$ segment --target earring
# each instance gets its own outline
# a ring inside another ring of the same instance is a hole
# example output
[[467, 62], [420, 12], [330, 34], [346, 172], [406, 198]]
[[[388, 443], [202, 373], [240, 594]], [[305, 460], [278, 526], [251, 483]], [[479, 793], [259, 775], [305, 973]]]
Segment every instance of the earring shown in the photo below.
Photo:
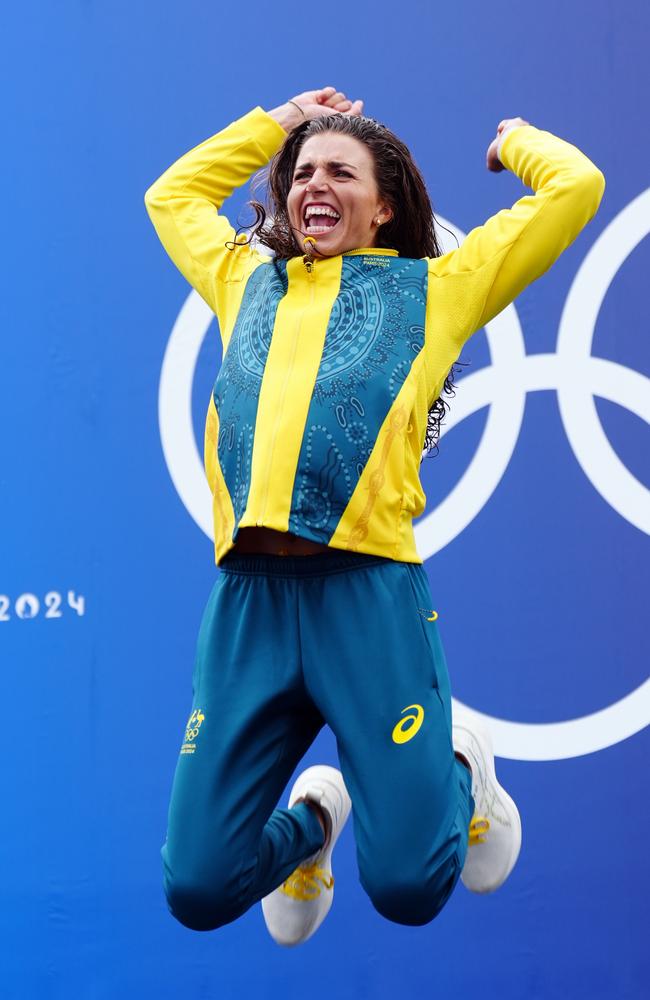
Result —
[[375, 219], [375, 224], [378, 226], [382, 224], [382, 222], [381, 217], [377, 217], [376, 221]]

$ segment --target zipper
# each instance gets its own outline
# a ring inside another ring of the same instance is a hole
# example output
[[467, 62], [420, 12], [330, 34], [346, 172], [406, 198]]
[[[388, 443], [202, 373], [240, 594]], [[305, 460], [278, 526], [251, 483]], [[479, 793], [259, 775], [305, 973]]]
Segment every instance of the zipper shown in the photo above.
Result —
[[314, 262], [306, 254], [303, 260], [308, 277], [310, 292], [309, 302], [301, 311], [297, 319], [289, 364], [286, 370], [278, 405], [278, 409], [269, 451], [269, 458], [266, 469], [265, 484], [261, 514], [256, 522], [256, 526], [263, 526], [267, 506], [270, 483], [270, 479], [274, 453], [287, 391], [296, 356], [299, 340], [300, 331], [305, 313], [313, 306], [315, 294]]

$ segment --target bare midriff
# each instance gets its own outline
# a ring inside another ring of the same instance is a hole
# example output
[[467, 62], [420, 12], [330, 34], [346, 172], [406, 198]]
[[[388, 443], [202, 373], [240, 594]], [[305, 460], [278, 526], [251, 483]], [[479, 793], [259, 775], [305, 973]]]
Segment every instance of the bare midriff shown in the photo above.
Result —
[[269, 554], [289, 556], [306, 556], [325, 551], [333, 552], [326, 544], [316, 543], [289, 533], [261, 527], [246, 527], [239, 530], [237, 540], [232, 551], [239, 554]]

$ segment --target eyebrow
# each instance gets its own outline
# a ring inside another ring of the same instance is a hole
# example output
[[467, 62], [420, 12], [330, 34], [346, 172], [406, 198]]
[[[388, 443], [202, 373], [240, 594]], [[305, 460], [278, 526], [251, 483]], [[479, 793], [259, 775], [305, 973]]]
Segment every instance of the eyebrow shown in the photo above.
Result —
[[[327, 167], [332, 168], [347, 167], [354, 170], [358, 169], [354, 165], [341, 161], [332, 160], [327, 162]], [[296, 172], [307, 169], [313, 169], [314, 165], [311, 161], [307, 161], [296, 166], [294, 172]]]

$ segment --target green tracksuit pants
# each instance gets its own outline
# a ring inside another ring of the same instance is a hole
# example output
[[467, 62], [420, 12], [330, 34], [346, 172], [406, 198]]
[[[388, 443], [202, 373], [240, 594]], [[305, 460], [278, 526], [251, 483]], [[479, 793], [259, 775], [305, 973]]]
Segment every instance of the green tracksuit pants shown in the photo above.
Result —
[[303, 803], [290, 810], [275, 807], [292, 773], [325, 722], [336, 737], [341, 768], [351, 799], [361, 882], [377, 910], [389, 919], [406, 924], [426, 924], [445, 904], [462, 870], [473, 809], [469, 771], [454, 758], [451, 739], [451, 705], [447, 668], [434, 617], [427, 577], [423, 566], [334, 550], [305, 557], [231, 555], [224, 560], [201, 623], [193, 680], [194, 698], [175, 774], [163, 857], [165, 890], [171, 911], [186, 927], [212, 929], [233, 920], [286, 879], [296, 866], [322, 846], [322, 830], [312, 810]]

